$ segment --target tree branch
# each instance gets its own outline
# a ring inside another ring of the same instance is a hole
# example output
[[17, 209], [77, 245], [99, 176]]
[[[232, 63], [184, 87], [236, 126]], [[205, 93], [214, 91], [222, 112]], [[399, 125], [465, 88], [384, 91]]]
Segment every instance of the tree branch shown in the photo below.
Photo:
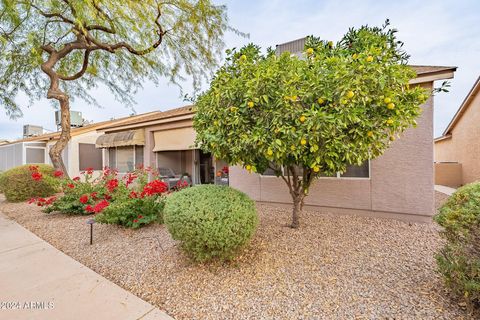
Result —
[[89, 57], [92, 50], [88, 49], [86, 51], [85, 49], [83, 64], [81, 70], [75, 74], [71, 76], [66, 76], [58, 74], [59, 79], [67, 81], [72, 81], [77, 79], [81, 77], [86, 71], [88, 67], [89, 61]]

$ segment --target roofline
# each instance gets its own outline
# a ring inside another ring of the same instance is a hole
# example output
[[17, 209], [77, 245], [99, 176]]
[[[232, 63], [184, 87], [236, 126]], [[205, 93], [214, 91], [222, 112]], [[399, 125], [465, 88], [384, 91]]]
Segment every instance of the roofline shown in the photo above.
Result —
[[417, 77], [409, 81], [410, 84], [415, 84], [431, 82], [439, 80], [451, 79], [454, 78], [454, 72], [456, 71], [457, 67], [450, 67], [450, 68], [443, 70], [432, 72], [428, 72], [417, 75]]
[[443, 135], [434, 139], [435, 144], [437, 142], [438, 142], [450, 139], [452, 138], [452, 135], [450, 134], [448, 135]]
[[480, 91], [480, 76], [479, 76], [467, 95], [460, 106], [445, 130], [444, 129], [443, 136], [445, 136], [452, 133], [450, 132], [462, 116], [470, 104], [470, 103], [476, 96]]
[[153, 120], [149, 120], [133, 124], [120, 125], [109, 127], [105, 126], [97, 129], [97, 131], [106, 132], [112, 132], [119, 131], [127, 129], [135, 129], [149, 126], [154, 125], [167, 123], [179, 121], [192, 119], [195, 113], [196, 112], [193, 111], [183, 114], [174, 115], [163, 118]]

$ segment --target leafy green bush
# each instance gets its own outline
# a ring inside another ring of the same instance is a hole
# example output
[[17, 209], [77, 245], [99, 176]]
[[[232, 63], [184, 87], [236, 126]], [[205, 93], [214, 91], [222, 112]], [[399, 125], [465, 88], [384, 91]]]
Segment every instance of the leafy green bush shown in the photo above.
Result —
[[164, 218], [166, 226], [174, 239], [180, 240], [185, 251], [198, 261], [203, 261], [215, 258], [222, 260], [231, 259], [237, 251], [245, 245], [253, 235], [258, 223], [258, 219], [254, 202], [245, 194], [229, 187], [210, 185], [203, 185], [184, 189], [168, 196], [166, 202], [164, 210]]
[[4, 172], [0, 172], [0, 193], [3, 193], [3, 182]]
[[13, 168], [1, 174], [0, 188], [3, 192], [7, 200], [11, 202], [19, 202], [24, 201], [33, 197], [41, 197], [50, 196], [59, 191], [60, 181], [54, 177], [54, 170], [52, 166], [43, 164], [37, 165], [25, 165]]
[[446, 239], [446, 244], [436, 256], [439, 272], [443, 275], [447, 285], [451, 288], [453, 292], [463, 297], [471, 307], [480, 307], [480, 183], [472, 183], [457, 190], [446, 202], [440, 209], [440, 213], [435, 218], [436, 222], [445, 228], [441, 235]]

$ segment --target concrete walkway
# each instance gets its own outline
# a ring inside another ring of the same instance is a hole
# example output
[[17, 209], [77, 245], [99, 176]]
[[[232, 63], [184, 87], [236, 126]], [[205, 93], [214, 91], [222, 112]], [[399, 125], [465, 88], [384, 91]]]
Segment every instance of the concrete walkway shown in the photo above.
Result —
[[146, 302], [101, 276], [58, 250], [15, 222], [10, 220], [0, 213], [0, 319], [19, 320], [28, 319], [45, 320], [49, 319], [64, 320], [86, 319], [139, 320], [173, 320], [168, 315]]
[[437, 191], [448, 195], [452, 195], [456, 190], [456, 189], [449, 187], [441, 185], [435, 185], [434, 187], [435, 191]]

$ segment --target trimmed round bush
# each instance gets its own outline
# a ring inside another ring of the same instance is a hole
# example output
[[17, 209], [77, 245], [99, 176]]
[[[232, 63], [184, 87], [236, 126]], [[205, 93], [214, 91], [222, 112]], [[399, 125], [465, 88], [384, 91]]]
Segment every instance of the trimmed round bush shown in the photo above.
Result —
[[246, 194], [226, 186], [202, 185], [181, 190], [168, 196], [166, 202], [164, 210], [164, 221], [173, 238], [180, 241], [184, 250], [196, 261], [204, 261], [212, 259], [228, 260], [234, 257], [235, 253], [248, 243], [255, 231], [258, 221], [255, 204]]
[[50, 196], [59, 191], [59, 180], [53, 177], [54, 170], [52, 166], [43, 164], [38, 165], [38, 171], [43, 177], [37, 181], [32, 178], [32, 172], [30, 169], [30, 165], [25, 165], [16, 167], [2, 173], [0, 180], [0, 188], [9, 202], [21, 202], [36, 197], [45, 197]]
[[440, 224], [444, 229], [441, 234], [446, 241], [445, 245], [436, 256], [439, 271], [443, 276], [447, 285], [451, 288], [453, 292], [464, 298], [470, 306], [480, 308], [480, 183], [473, 183], [458, 189], [446, 202], [440, 209], [440, 213], [435, 218], [436, 222]]

